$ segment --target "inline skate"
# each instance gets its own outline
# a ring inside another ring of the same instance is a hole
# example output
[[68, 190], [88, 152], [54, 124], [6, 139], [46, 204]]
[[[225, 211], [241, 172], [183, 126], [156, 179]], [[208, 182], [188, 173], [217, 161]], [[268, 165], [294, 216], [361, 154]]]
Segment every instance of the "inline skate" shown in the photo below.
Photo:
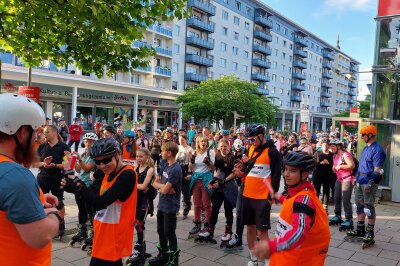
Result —
[[83, 245], [81, 246], [81, 250], [86, 251], [89, 256], [91, 255], [93, 240], [93, 229], [91, 226], [89, 230], [88, 236], [85, 240], [84, 238]]
[[363, 241], [362, 245], [362, 249], [364, 249], [373, 246], [375, 244], [374, 237], [374, 227], [367, 225], [366, 228], [366, 232], [365, 237], [361, 240]]
[[339, 230], [340, 232], [343, 231], [353, 230], [354, 229], [353, 222], [351, 219], [347, 219], [341, 223], [339, 227]]
[[201, 222], [199, 221], [194, 221], [194, 227], [190, 230], [188, 238], [189, 239], [197, 237], [198, 234], [201, 230]]
[[87, 237], [87, 228], [86, 224], [79, 224], [77, 225], [78, 229], [78, 232], [73, 236], [72, 237], [71, 241], [69, 242], [69, 246], [71, 247], [75, 247], [75, 243], [77, 243], [81, 244]]
[[365, 229], [365, 225], [358, 222], [357, 224], [357, 228], [353, 230], [347, 232], [345, 237], [344, 238], [345, 241], [352, 242], [361, 242], [363, 238], [364, 238], [366, 233]]
[[228, 225], [227, 224], [225, 228], [225, 232], [224, 234], [221, 238], [221, 241], [220, 248], [226, 247], [225, 246], [230, 243], [229, 242], [231, 239], [233, 234], [232, 230], [232, 226]]
[[342, 223], [344, 221], [342, 220], [340, 215], [336, 215], [330, 218], [329, 219], [329, 225], [332, 226], [338, 225]]
[[231, 250], [233, 250], [237, 248], [242, 248], [242, 244], [243, 245], [241, 238], [240, 240], [237, 234], [232, 234], [231, 238], [228, 242], [225, 247], [225, 251], [227, 252]]
[[195, 237], [195, 242], [199, 242], [201, 243], [205, 242], [206, 243], [217, 244], [217, 241], [213, 238], [214, 236], [214, 226], [209, 224], [205, 224], [203, 229], [198, 235], [196, 239]]
[[167, 249], [165, 249], [161, 248], [160, 244], [158, 242], [156, 246], [159, 252], [157, 256], [150, 259], [147, 264], [149, 266], [157, 266], [164, 265], [169, 261], [169, 257], [167, 253]]
[[134, 250], [132, 255], [127, 259], [126, 264], [128, 266], [141, 266], [145, 265], [146, 257], [145, 258], [146, 245], [145, 243], [141, 244], [136, 243], [134, 247]]

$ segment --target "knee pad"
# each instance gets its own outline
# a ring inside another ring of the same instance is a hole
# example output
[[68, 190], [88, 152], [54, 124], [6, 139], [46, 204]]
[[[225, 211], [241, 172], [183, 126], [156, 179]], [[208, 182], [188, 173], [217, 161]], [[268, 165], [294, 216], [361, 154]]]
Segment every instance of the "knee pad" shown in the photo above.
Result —
[[374, 219], [376, 216], [375, 207], [369, 205], [365, 205], [364, 210], [364, 212], [368, 218], [369, 219]]
[[366, 212], [364, 211], [365, 209], [363, 204], [357, 203], [356, 204], [356, 211], [358, 215], [364, 213]]

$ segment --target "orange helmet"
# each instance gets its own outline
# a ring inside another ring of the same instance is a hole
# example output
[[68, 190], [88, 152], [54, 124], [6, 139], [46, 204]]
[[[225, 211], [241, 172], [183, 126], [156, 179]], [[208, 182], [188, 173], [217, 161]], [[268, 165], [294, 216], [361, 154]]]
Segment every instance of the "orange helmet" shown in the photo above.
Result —
[[364, 127], [360, 130], [360, 134], [367, 134], [365, 135], [371, 134], [375, 136], [377, 135], [377, 128], [373, 125], [368, 125]]

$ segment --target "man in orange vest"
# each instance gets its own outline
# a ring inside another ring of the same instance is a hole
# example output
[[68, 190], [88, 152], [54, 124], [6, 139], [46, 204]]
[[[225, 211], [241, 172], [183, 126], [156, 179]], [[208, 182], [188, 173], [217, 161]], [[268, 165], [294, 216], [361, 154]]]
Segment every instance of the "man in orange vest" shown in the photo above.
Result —
[[24, 166], [29, 167], [36, 158], [34, 144], [36, 137], [36, 130], [45, 124], [45, 116], [43, 111], [37, 103], [23, 96], [8, 93], [0, 95], [0, 199], [0, 265], [51, 265], [51, 240], [58, 234], [62, 214], [57, 211], [58, 200], [55, 196], [43, 194], [33, 174]]
[[283, 205], [280, 213], [274, 240], [261, 241], [254, 248], [253, 253], [260, 259], [266, 259], [270, 257], [270, 266], [278, 265], [287, 266], [298, 266], [302, 265], [323, 266], [327, 254], [330, 240], [330, 233], [327, 214], [320, 201], [313, 186], [308, 180], [309, 172], [315, 168], [316, 162], [314, 158], [306, 153], [298, 152], [291, 152], [286, 156], [285, 163], [284, 179], [288, 187], [288, 193], [287, 197], [276, 194], [275, 196]]
[[[236, 176], [245, 175], [245, 179], [243, 191], [242, 207], [241, 214], [242, 224], [247, 226], [247, 240], [250, 252], [251, 261], [247, 265], [257, 265], [257, 259], [252, 252], [257, 236], [262, 240], [267, 240], [270, 227], [270, 213], [271, 207], [269, 202], [270, 196], [267, 189], [264, 184], [265, 180], [270, 183], [275, 191], [279, 190], [281, 174], [281, 157], [272, 140], [267, 140], [265, 136], [265, 127], [259, 124], [252, 124], [247, 130], [248, 136], [248, 140], [252, 145], [249, 150], [248, 155], [248, 160], [243, 167], [239, 166], [235, 166]], [[242, 168], [241, 172], [237, 169]]]

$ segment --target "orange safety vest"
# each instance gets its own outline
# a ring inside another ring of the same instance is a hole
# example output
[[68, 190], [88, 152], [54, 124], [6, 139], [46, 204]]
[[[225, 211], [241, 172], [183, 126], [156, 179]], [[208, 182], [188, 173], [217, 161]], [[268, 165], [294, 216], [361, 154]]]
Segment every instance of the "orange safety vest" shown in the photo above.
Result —
[[[12, 222], [7, 219], [7, 215], [5, 211], [0, 211], [0, 226], [1, 230], [0, 237], [0, 266], [17, 265], [40, 266], [46, 266], [51, 264], [51, 251], [52, 247], [51, 240], [45, 247], [38, 249], [30, 246], [22, 239], [15, 226]], [[38, 195], [42, 203], [44, 204], [45, 200], [44, 194], [39, 187], [38, 191]], [[11, 159], [3, 155], [0, 155], [0, 162], [13, 162]]]
[[122, 150], [122, 158], [123, 162], [129, 165], [131, 165], [135, 167], [135, 168], [137, 167], [137, 163], [136, 158], [132, 158], [131, 155], [131, 153], [127, 151], [126, 145], [123, 145]]
[[292, 197], [284, 201], [282, 207], [275, 235], [275, 238], [283, 237], [286, 233], [293, 228], [291, 222], [292, 224], [293, 205], [296, 197], [302, 195], [308, 195], [316, 206], [315, 220], [304, 241], [301, 245], [293, 249], [285, 251], [277, 252], [271, 255], [270, 262], [270, 266], [278, 265], [283, 266], [298, 266], [302, 265], [313, 266], [323, 266], [328, 250], [330, 239], [330, 232], [327, 215], [316, 194], [315, 191], [311, 191], [303, 190]]
[[[132, 253], [132, 244], [133, 240], [136, 211], [137, 197], [137, 179], [132, 193], [126, 201], [122, 202], [118, 200], [114, 202], [106, 208], [96, 212], [93, 225], [94, 232], [92, 256], [96, 258], [112, 261], [116, 261], [123, 257], [130, 256]], [[114, 183], [121, 174], [122, 173], [127, 170], [132, 170], [136, 173], [133, 166], [128, 165], [121, 171], [120, 171], [112, 181], [107, 181], [108, 175], [104, 177], [100, 190], [100, 195], [113, 186]]]
[[[256, 160], [251, 170], [246, 177], [244, 185], [243, 196], [253, 199], [267, 199], [269, 191], [264, 183], [264, 179], [267, 178], [267, 182], [271, 183], [271, 178], [270, 159], [268, 154], [269, 148], [265, 148], [262, 153]], [[249, 150], [249, 155], [252, 155], [249, 159], [253, 158], [257, 156], [258, 152], [254, 151], [254, 147], [252, 145]]]

